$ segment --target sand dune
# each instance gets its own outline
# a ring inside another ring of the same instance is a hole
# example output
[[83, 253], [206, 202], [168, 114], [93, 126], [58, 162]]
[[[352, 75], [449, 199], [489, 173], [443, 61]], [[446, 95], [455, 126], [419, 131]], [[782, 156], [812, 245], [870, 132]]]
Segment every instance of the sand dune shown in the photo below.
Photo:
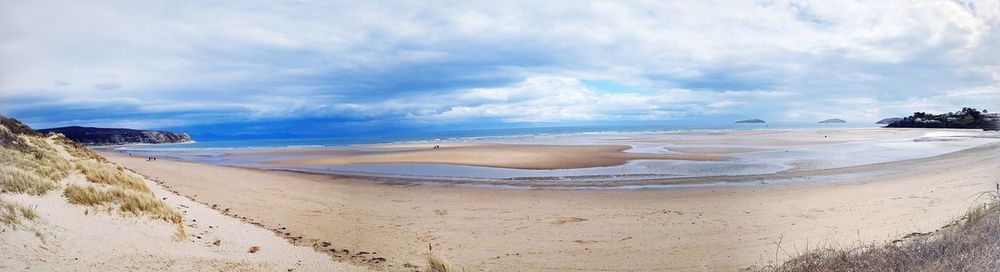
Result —
[[57, 136], [42, 137], [16, 122], [0, 117], [0, 154], [0, 265], [0, 271], [364, 271], [358, 267], [336, 262], [309, 247], [294, 246], [271, 231], [245, 222], [168, 191], [153, 182], [107, 162], [101, 157]]
[[[310, 248], [293, 246], [270, 231], [222, 214], [205, 206], [169, 192], [150, 182], [150, 188], [172, 206], [183, 212], [185, 228], [188, 236], [179, 241], [174, 236], [175, 226], [169, 223], [142, 218], [129, 218], [113, 213], [68, 204], [63, 196], [56, 192], [37, 197], [20, 194], [1, 196], [35, 208], [42, 220], [20, 228], [0, 227], [6, 230], [0, 236], [0, 252], [5, 252], [0, 262], [0, 271], [241, 271], [361, 271], [364, 270], [335, 262]], [[61, 182], [71, 184], [87, 184], [82, 175], [74, 175]], [[248, 249], [256, 246], [261, 250], [250, 254]], [[38, 237], [31, 229], [38, 230]]]

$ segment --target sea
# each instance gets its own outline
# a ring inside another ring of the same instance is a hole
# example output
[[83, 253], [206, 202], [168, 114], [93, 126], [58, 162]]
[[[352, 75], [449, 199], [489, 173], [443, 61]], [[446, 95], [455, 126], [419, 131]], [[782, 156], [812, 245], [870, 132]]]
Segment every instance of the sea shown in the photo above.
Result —
[[205, 150], [254, 149], [339, 147], [358, 145], [433, 142], [473, 140], [507, 139], [541, 137], [549, 138], [563, 136], [605, 134], [668, 133], [714, 132], [753, 130], [815, 129], [828, 128], [876, 128], [882, 126], [875, 124], [858, 124], [770, 123], [768, 124], [680, 124], [658, 125], [616, 125], [543, 127], [433, 131], [409, 131], [391, 134], [368, 135], [361, 137], [279, 138], [228, 140], [200, 140], [195, 138], [193, 143], [145, 145], [139, 145], [122, 148], [118, 150], [151, 151], [182, 151]]
[[[191, 143], [123, 146], [114, 148], [120, 152], [231, 166], [353, 176], [375, 177], [385, 179], [453, 184], [496, 185], [537, 186], [542, 183], [567, 184], [599, 183], [607, 187], [633, 188], [625, 184], [679, 178], [762, 175], [801, 169], [820, 169], [846, 167], [934, 156], [960, 150], [999, 139], [1000, 133], [984, 138], [981, 131], [959, 131], [937, 132], [914, 131], [881, 138], [843, 138], [828, 144], [777, 146], [750, 144], [742, 147], [751, 147], [759, 150], [725, 155], [729, 158], [721, 161], [675, 160], [632, 160], [620, 165], [559, 169], [526, 169], [431, 163], [385, 163], [318, 165], [282, 165], [266, 163], [275, 160], [299, 158], [296, 152], [242, 152], [254, 150], [340, 148], [354, 152], [385, 152], [390, 150], [370, 145], [419, 143], [464, 142], [567, 144], [608, 143], [622, 140], [633, 148], [624, 152], [661, 153], [674, 147], [672, 143], [647, 140], [651, 137], [665, 139], [700, 137], [714, 138], [713, 133], [746, 131], [879, 128], [876, 124], [828, 124], [772, 123], [764, 124], [647, 125], [637, 126], [572, 126], [413, 132], [374, 135], [363, 137], [345, 137], [200, 141]], [[769, 182], [800, 182], [795, 180]]]

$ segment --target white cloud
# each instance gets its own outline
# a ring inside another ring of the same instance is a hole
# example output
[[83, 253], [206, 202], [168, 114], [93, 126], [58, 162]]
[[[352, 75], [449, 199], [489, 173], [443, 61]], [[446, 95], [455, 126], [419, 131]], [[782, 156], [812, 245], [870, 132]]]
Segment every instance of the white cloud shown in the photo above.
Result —
[[[869, 120], [919, 110], [953, 110], [965, 105], [993, 106], [1000, 76], [1000, 3], [993, 1], [648, 1], [610, 2], [568, 1], [508, 1], [447, 3], [319, 1], [286, 2], [228, 1], [215, 2], [13, 1], [0, 3], [0, 102], [29, 99], [35, 102], [0, 105], [0, 114], [33, 114], [63, 98], [134, 99], [136, 110], [213, 111], [219, 104], [234, 112], [207, 120], [214, 122], [259, 118], [305, 117], [402, 118], [409, 120], [445, 121], [486, 118], [508, 122], [541, 122], [607, 120], [638, 120], [724, 114], [750, 114], [767, 118], [804, 120], [833, 115]], [[580, 79], [602, 79], [646, 90], [640, 93], [605, 92], [585, 86]], [[48, 122], [101, 118], [83, 115], [60, 119], [56, 116], [25, 116]]]

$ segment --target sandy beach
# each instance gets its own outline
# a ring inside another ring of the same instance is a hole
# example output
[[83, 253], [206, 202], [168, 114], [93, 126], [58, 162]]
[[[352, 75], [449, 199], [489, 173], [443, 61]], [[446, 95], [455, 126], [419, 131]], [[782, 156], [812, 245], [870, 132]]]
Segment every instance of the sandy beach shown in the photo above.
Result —
[[0, 118], [4, 123], [0, 128], [0, 222], [0, 271], [366, 271], [360, 267], [334, 261], [308, 247], [295, 246], [269, 230], [245, 222], [166, 190], [152, 181], [112, 164], [72, 143], [67, 144], [57, 136], [42, 137], [23, 128], [17, 131], [16, 121]]
[[[377, 268], [396, 267], [420, 263], [431, 245], [433, 252], [470, 271], [676, 271], [732, 270], [786, 259], [809, 248], [890, 241], [911, 233], [931, 232], [955, 220], [977, 201], [977, 193], [994, 190], [1000, 174], [1000, 143], [978, 143], [973, 147], [933, 156], [842, 167], [816, 167], [736, 178], [748, 186], [701, 186], [651, 190], [535, 189], [505, 189], [395, 182], [367, 178], [252, 169], [163, 159], [153, 162], [115, 152], [104, 151], [100, 154], [156, 181], [172, 191], [236, 217], [265, 226], [300, 245], [311, 246], [339, 260], [362, 263], [373, 258], [386, 258]], [[878, 130], [872, 131], [845, 131], [824, 144], [865, 140], [873, 134], [927, 134], [908, 130]], [[739, 135], [759, 144], [751, 148], [817, 145], [816, 140], [779, 143], [766, 137]], [[683, 152], [732, 155], [753, 150], [743, 149], [688, 149]], [[720, 143], [709, 138], [683, 140], [689, 143]], [[733, 177], [700, 177], [706, 182]], [[816, 138], [815, 131], [792, 132]], [[646, 182], [669, 184], [678, 180], [658, 180]], [[773, 180], [798, 181], [771, 184]]]
[[420, 1], [134, 1], [0, 1], [0, 258], [0, 272], [15, 271], [519, 272], [716, 271], [765, 272], [1000, 271], [1000, 35], [1000, 0], [848, 1]]

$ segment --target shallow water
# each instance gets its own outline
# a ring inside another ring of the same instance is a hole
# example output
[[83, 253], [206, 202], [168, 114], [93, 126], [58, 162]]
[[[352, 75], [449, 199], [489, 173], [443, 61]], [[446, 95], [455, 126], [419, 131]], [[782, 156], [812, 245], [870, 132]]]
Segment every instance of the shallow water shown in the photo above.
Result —
[[[274, 152], [257, 156], [232, 156], [233, 149], [206, 148], [166, 149], [124, 147], [117, 150], [144, 155], [167, 156], [183, 160], [269, 169], [421, 180], [467, 180], [560, 181], [604, 181], [642, 180], [672, 178], [752, 175], [846, 167], [934, 156], [957, 151], [995, 141], [1000, 140], [1000, 133], [965, 130], [910, 130], [825, 128], [757, 131], [709, 131], [670, 133], [588, 133], [518, 137], [459, 139], [438, 142], [451, 143], [556, 144], [568, 145], [611, 144], [633, 146], [625, 152], [664, 154], [686, 149], [711, 148], [715, 150], [728, 148], [751, 149], [755, 151], [726, 154], [730, 159], [723, 161], [634, 160], [621, 165], [583, 168], [542, 170], [422, 163], [392, 163], [304, 166], [278, 166], [260, 164], [265, 161], [308, 158], [308, 155]], [[325, 148], [351, 150], [361, 152], [389, 152], [371, 145], [350, 146]], [[296, 148], [276, 148], [291, 150]]]

